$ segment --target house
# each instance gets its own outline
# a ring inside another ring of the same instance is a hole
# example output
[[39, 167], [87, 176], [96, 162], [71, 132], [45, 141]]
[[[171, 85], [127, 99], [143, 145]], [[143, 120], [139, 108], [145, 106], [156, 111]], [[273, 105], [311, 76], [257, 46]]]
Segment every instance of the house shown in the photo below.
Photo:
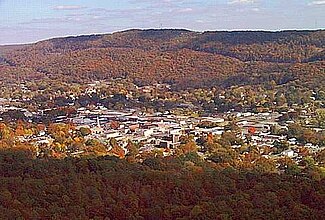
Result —
[[152, 129], [146, 129], [143, 131], [143, 135], [147, 137], [150, 137], [154, 132], [154, 130]]
[[92, 133], [96, 135], [100, 135], [104, 133], [104, 130], [101, 126], [98, 115], [97, 117], [97, 121], [96, 119], [97, 123], [97, 125], [91, 129]]
[[226, 121], [222, 118], [207, 117], [202, 117], [202, 121], [206, 121], [216, 123], [222, 123]]
[[181, 144], [177, 142], [175, 143], [174, 144], [172, 140], [160, 140], [159, 147], [169, 149], [174, 149], [178, 146]]
[[290, 138], [288, 141], [289, 144], [292, 145], [296, 145], [297, 143], [297, 142], [296, 138]]
[[291, 149], [290, 149], [283, 151], [281, 154], [284, 156], [290, 157], [291, 158], [295, 156], [296, 155], [294, 151]]
[[136, 132], [138, 129], [139, 131], [140, 125], [138, 124], [133, 124], [129, 126], [129, 128], [132, 132]]
[[120, 136], [120, 133], [116, 131], [109, 131], [104, 134], [106, 134], [106, 138], [108, 139], [112, 138], [116, 138]]

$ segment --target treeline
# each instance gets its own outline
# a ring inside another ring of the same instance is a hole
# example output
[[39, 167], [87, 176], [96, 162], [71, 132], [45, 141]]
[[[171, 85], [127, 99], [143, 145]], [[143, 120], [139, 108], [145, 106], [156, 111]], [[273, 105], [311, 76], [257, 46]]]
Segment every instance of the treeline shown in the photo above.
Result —
[[0, 214], [0, 219], [276, 219], [323, 219], [325, 202], [325, 179], [316, 181], [308, 178], [295, 175], [281, 174], [266, 174], [244, 170], [240, 171], [231, 168], [217, 169], [210, 163], [202, 161], [190, 154], [180, 157], [158, 158], [148, 158], [141, 164], [128, 162], [109, 156], [90, 159], [40, 160], [29, 159], [25, 151], [1, 151], [0, 156], [1, 169]]

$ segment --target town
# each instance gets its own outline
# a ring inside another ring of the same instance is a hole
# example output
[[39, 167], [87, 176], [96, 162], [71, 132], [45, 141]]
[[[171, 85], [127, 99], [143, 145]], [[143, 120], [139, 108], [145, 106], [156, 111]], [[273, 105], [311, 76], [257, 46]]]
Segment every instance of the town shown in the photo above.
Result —
[[[207, 150], [207, 140], [214, 139], [217, 143], [227, 146], [243, 155], [252, 147], [256, 148], [263, 158], [290, 158], [298, 164], [306, 153], [315, 154], [323, 150], [325, 146], [324, 129], [321, 112], [311, 112], [308, 104], [306, 108], [294, 107], [282, 111], [267, 109], [261, 112], [239, 111], [231, 109], [226, 112], [219, 112], [200, 115], [191, 104], [180, 104], [183, 109], [191, 109], [191, 114], [181, 114], [171, 110], [157, 111], [145, 111], [141, 108], [133, 108], [111, 109], [99, 103], [91, 105], [80, 106], [69, 112], [66, 108], [75, 107], [73, 101], [64, 106], [38, 110], [32, 112], [27, 109], [10, 103], [28, 102], [30, 100], [15, 100], [1, 98], [0, 103], [1, 121], [6, 121], [5, 117], [17, 118], [18, 122], [22, 120], [32, 124], [43, 124], [45, 120], [49, 126], [43, 126], [35, 132], [22, 132], [15, 137], [18, 142], [32, 145], [36, 157], [80, 157], [89, 155], [94, 153], [94, 149], [98, 149], [94, 155], [112, 155], [122, 158], [131, 153], [130, 144], [136, 148], [134, 157], [141, 161], [140, 155], [157, 154], [164, 156], [179, 154], [179, 150], [191, 140], [194, 145], [189, 151], [194, 151], [204, 159], [209, 160], [216, 150]], [[147, 93], [159, 87], [165, 91], [171, 87], [167, 85], [156, 85], [137, 88], [141, 93]], [[85, 88], [85, 93], [92, 94], [98, 91], [95, 87], [100, 85], [99, 81]], [[61, 135], [56, 134], [58, 128], [52, 129], [56, 126], [65, 128], [66, 134]], [[23, 90], [25, 94], [28, 89], [24, 86]], [[130, 97], [132, 93], [125, 95]], [[60, 112], [54, 115], [53, 112]]]

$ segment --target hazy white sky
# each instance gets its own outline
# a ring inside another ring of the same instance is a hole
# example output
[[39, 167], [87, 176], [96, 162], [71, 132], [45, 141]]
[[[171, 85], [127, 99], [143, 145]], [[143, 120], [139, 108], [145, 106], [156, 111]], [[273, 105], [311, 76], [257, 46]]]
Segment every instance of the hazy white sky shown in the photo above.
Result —
[[314, 29], [325, 29], [325, 0], [206, 0], [202, 1], [196, 0], [120, 0], [116, 1], [106, 0], [12, 0], [0, 0], [0, 44], [8, 44], [34, 42], [43, 39], [60, 36], [99, 33], [105, 33], [134, 28], [183, 28], [200, 31], [209, 30], [253, 30]]

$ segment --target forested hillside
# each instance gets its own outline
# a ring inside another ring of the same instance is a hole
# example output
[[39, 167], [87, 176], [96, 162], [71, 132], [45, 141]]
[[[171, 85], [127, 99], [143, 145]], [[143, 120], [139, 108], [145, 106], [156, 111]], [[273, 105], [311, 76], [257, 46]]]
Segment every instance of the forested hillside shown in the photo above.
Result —
[[[324, 72], [324, 59], [325, 31], [299, 31], [265, 32], [252, 31], [242, 32], [208, 32], [200, 33], [183, 30], [131, 30], [112, 34], [61, 38], [44, 41], [22, 48], [4, 53], [1, 59], [1, 74], [18, 75], [22, 79], [27, 79], [31, 77], [59, 78], [67, 81], [82, 82], [97, 79], [109, 79], [113, 77], [126, 77], [139, 84], [149, 84], [155, 82], [162, 82], [171, 84], [178, 88], [195, 87], [206, 87], [235, 85], [242, 82], [242, 80], [237, 82], [235, 78], [245, 76], [244, 83], [255, 81], [249, 77], [258, 78], [262, 76], [263, 80], [273, 80], [272, 75], [277, 74], [277, 78], [286, 78], [289, 74], [292, 80], [283, 80], [287, 83], [298, 79], [304, 79], [304, 83], [322, 76]], [[269, 79], [265, 79], [264, 74], [270, 75]]]
[[27, 158], [23, 151], [13, 152], [2, 151], [0, 155], [1, 172], [0, 219], [277, 219], [322, 219], [325, 213], [324, 207], [325, 183], [323, 179], [318, 181], [290, 174], [262, 173], [258, 171], [236, 170], [230, 168], [217, 170], [212, 163], [206, 163], [193, 154], [177, 158], [148, 158], [142, 164], [130, 163], [110, 156], [90, 159], [42, 160], [32, 160]]

